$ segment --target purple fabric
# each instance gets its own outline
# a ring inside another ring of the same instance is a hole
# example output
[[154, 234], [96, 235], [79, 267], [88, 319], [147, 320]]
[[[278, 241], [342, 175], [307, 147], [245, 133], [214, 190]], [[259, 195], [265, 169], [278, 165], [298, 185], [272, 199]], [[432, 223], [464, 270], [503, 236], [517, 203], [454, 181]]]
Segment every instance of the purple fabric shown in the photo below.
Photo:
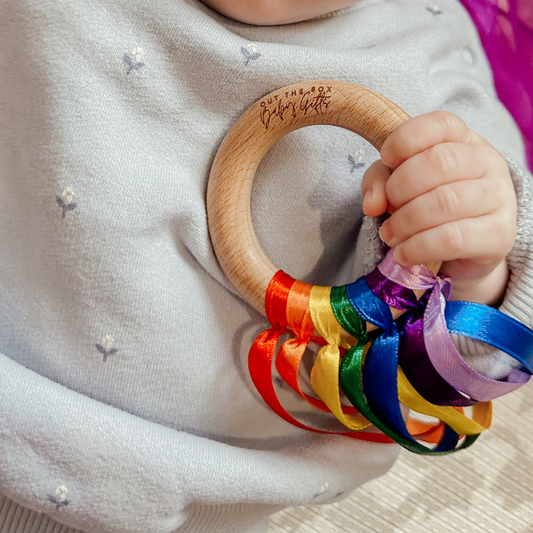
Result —
[[[397, 283], [387, 277], [377, 268], [366, 276], [367, 284], [375, 295], [391, 307], [408, 311], [409, 316], [406, 321], [404, 331], [401, 335], [398, 356], [400, 365], [411, 385], [428, 401], [436, 405], [470, 406], [478, 402], [465, 397], [443, 379], [433, 366], [426, 351], [424, 340], [423, 325], [423, 314], [428, 299], [424, 295], [418, 302], [413, 290]], [[415, 285], [417, 281], [413, 277], [410, 284]]]
[[[412, 290], [431, 290], [424, 313], [422, 324], [423, 338], [417, 332], [418, 324], [414, 323], [409, 324], [405, 334], [411, 335], [417, 353], [426, 353], [434, 369], [453, 388], [472, 399], [479, 401], [488, 401], [516, 389], [529, 379], [529, 375], [522, 372], [510, 374], [505, 381], [492, 380], [478, 373], [466, 363], [456, 348], [447, 329], [444, 313], [446, 302], [451, 292], [451, 283], [449, 279], [435, 276], [428, 268], [423, 265], [404, 267], [395, 262], [392, 248], [381, 263], [377, 267], [384, 276], [394, 283]], [[444, 390], [442, 397], [434, 396], [444, 401], [448, 396], [449, 390]], [[417, 382], [424, 377], [420, 370], [420, 375], [415, 378]], [[453, 401], [461, 401], [456, 395]], [[424, 351], [422, 345], [426, 347]]]
[[480, 401], [489, 401], [514, 390], [528, 381], [529, 375], [523, 372], [516, 374], [509, 375], [505, 381], [499, 381], [488, 378], [480, 374], [470, 367], [462, 357], [456, 348], [447, 329], [444, 313], [446, 300], [441, 289], [441, 280], [437, 279], [438, 283], [433, 290], [428, 301], [423, 321], [424, 339], [428, 355], [435, 369], [453, 387], [472, 398]]
[[400, 335], [399, 354], [399, 363], [406, 377], [419, 394], [428, 401], [436, 405], [470, 406], [478, 402], [466, 398], [444, 380], [432, 365], [425, 347], [423, 333], [423, 316], [427, 299], [423, 296], [418, 302], [413, 291], [387, 278], [377, 268], [365, 277], [368, 285], [375, 295], [391, 307], [408, 311], [404, 332]]
[[420, 315], [408, 317], [405, 328], [405, 334], [400, 337], [399, 363], [406, 377], [421, 396], [434, 405], [447, 406], [471, 406], [478, 402], [464, 396], [440, 376], [431, 363], [426, 350], [423, 335], [423, 319]]
[[394, 282], [383, 275], [377, 267], [371, 273], [366, 276], [367, 283], [374, 294], [391, 307], [402, 310], [417, 309], [418, 305], [416, 297], [413, 291]]
[[500, 99], [510, 112], [521, 129], [524, 138], [529, 167], [533, 172], [533, 0], [461, 0], [477, 27], [480, 38], [492, 68], [497, 92]]

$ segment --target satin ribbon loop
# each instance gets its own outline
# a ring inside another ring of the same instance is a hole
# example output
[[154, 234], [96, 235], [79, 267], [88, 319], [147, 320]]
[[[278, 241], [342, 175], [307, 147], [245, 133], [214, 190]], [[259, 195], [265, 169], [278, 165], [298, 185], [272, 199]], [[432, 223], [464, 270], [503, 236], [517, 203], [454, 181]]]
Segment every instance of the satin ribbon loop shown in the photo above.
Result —
[[387, 330], [393, 321], [389, 306], [375, 295], [371, 290], [365, 278], [361, 278], [354, 282], [346, 285], [346, 291], [350, 305], [354, 308], [355, 312], [367, 322], [373, 324], [383, 330]]
[[521, 372], [525, 383], [533, 372], [533, 330], [509, 316], [495, 309], [477, 303], [453, 301], [448, 303], [445, 312], [447, 326], [450, 332], [474, 338], [490, 345], [507, 353], [523, 365], [525, 371]]
[[332, 287], [330, 297], [330, 304], [337, 321], [347, 332], [364, 345], [368, 339], [366, 328], [366, 323], [363, 318], [359, 315], [350, 303], [347, 292], [346, 286]]
[[[390, 252], [381, 266], [382, 270], [394, 279], [389, 279], [378, 267], [365, 278], [373, 293], [392, 307], [408, 311], [398, 322], [404, 326], [400, 339], [399, 362], [408, 379], [425, 399], [436, 405], [470, 406], [477, 402], [463, 395], [448, 383], [435, 369], [428, 355], [424, 341], [423, 318], [432, 286], [436, 285], [438, 281], [428, 269], [418, 267], [406, 268], [396, 264]], [[416, 297], [412, 289], [427, 290], [415, 304]], [[443, 287], [445, 296], [449, 291], [449, 283], [443, 284], [438, 287]], [[416, 278], [419, 274], [422, 279]]]
[[265, 307], [267, 318], [271, 324], [271, 330], [281, 333], [285, 332], [287, 326], [286, 315], [285, 311], [289, 292], [296, 280], [281, 270], [275, 274], [270, 283], [265, 298]]
[[319, 350], [316, 360], [311, 371], [311, 385], [314, 391], [324, 402], [341, 423], [352, 430], [363, 430], [372, 424], [361, 415], [347, 415], [343, 413], [340, 397], [339, 382], [340, 354], [341, 332], [342, 328], [336, 319], [330, 303], [331, 287], [313, 286], [310, 293], [309, 308], [317, 332], [326, 340], [327, 344]]
[[[480, 374], [469, 366], [458, 351], [453, 342], [446, 323], [445, 314], [445, 309], [451, 302], [447, 304], [443, 296], [435, 291], [430, 297], [424, 316], [423, 328], [426, 350], [433, 366], [443, 379], [449, 383], [453, 388], [478, 402], [489, 401], [504, 394], [511, 392], [525, 383], [527, 379], [524, 373], [519, 372], [511, 374], [506, 381], [493, 380]], [[486, 306], [481, 306], [486, 310], [491, 309]]]
[[[400, 329], [385, 308], [391, 305], [400, 309], [410, 309], [411, 315], [424, 313], [426, 296], [418, 303], [412, 290], [434, 290], [449, 283], [443, 279], [441, 284], [428, 268], [419, 267], [406, 278], [409, 290], [392, 281], [385, 281], [385, 276], [380, 273], [367, 276], [366, 283], [357, 282], [346, 289], [350, 301], [358, 311], [362, 310], [367, 317], [377, 308], [379, 319], [370, 320], [384, 330], [370, 347], [363, 374], [361, 355], [352, 349], [344, 357], [341, 368], [341, 385], [347, 396], [357, 409], [379, 428], [403, 446], [417, 453], [447, 453], [470, 445], [486, 426], [472, 421], [453, 408], [439, 408], [428, 403], [411, 387], [398, 365], [398, 354], [400, 347], [400, 337], [406, 332], [400, 323]], [[419, 443], [409, 429], [409, 424], [405, 424], [400, 406], [400, 402], [419, 412], [433, 416], [441, 414], [440, 419], [448, 423], [442, 428], [440, 423], [425, 431], [434, 436], [440, 427], [440, 438], [435, 449], [431, 450]], [[396, 264], [390, 253], [389, 260], [384, 262], [385, 269], [392, 267], [387, 273], [400, 282], [403, 267]], [[386, 284], [399, 300], [383, 302], [377, 294]], [[457, 448], [460, 434], [470, 436]], [[361, 389], [360, 381], [362, 376], [363, 385]], [[378, 284], [378, 291], [374, 290]], [[373, 297], [369, 297], [369, 290]], [[446, 287], [445, 292], [450, 293]]]
[[[396, 264], [390, 251], [382, 265], [366, 277], [368, 283], [373, 293], [393, 307], [406, 310], [412, 308], [399, 320], [403, 327], [403, 331], [400, 337], [399, 362], [408, 379], [419, 393], [428, 401], [436, 405], [469, 406], [475, 404], [476, 400], [466, 397], [449, 384], [435, 369], [427, 352], [424, 340], [423, 318], [430, 293], [428, 288], [437, 283], [434, 275], [427, 269], [418, 267], [406, 268]], [[415, 297], [413, 289], [427, 290], [417, 302], [416, 309], [411, 302]], [[450, 290], [445, 286], [445, 294]], [[386, 275], [390, 275], [394, 279], [389, 279]], [[421, 280], [416, 277], [421, 274]]]
[[[429, 289], [430, 292], [422, 322], [423, 340], [413, 327], [407, 326], [405, 332], [408, 338], [403, 346], [410, 345], [423, 361], [426, 354], [433, 368], [442, 379], [437, 378], [427, 363], [423, 362], [418, 371], [413, 371], [413, 366], [406, 365], [405, 369], [416, 389], [425, 393], [426, 399], [442, 405], [471, 405], [478, 402], [485, 402], [512, 391], [524, 384], [527, 380], [522, 372], [517, 371], [510, 374], [506, 381], [493, 380], [479, 374], [466, 363], [454, 345], [446, 324], [445, 311], [451, 291], [451, 284], [448, 278], [434, 276], [425, 266], [403, 267], [395, 262], [391, 250], [378, 268], [382, 274], [392, 281], [411, 290]], [[429, 378], [439, 388], [424, 386], [423, 382]], [[399, 360], [404, 364], [406, 357], [402, 353]], [[486, 306], [480, 306], [484, 309], [491, 309]], [[423, 371], [424, 377], [420, 376]]]
[[461, 435], [475, 435], [490, 428], [492, 420], [492, 406], [491, 402], [485, 402], [476, 404], [476, 411], [475, 416], [481, 419], [481, 422], [467, 417], [460, 411], [453, 407], [447, 406], [437, 406], [430, 403], [423, 398], [414, 388], [409, 382], [401, 368], [399, 366], [398, 371], [398, 394], [402, 403], [412, 410], [419, 413], [437, 418], [448, 425], [457, 433]]
[[414, 291], [432, 289], [439, 281], [446, 282], [447, 286], [444, 293], [447, 299], [450, 295], [451, 285], [448, 277], [436, 277], [426, 265], [403, 266], [395, 261], [393, 253], [393, 249], [390, 249], [381, 263], [376, 268], [389, 280], [397, 284], [410, 289]]
[[287, 340], [283, 343], [277, 355], [275, 364], [280, 376], [292, 389], [305, 398], [306, 397], [300, 388], [298, 381], [298, 371], [302, 357], [314, 331], [314, 325], [311, 319], [308, 305], [311, 286], [300, 281], [295, 281], [288, 295], [286, 309], [286, 321], [289, 329], [294, 333], [295, 337]]
[[[271, 281], [265, 302], [266, 311], [272, 327], [258, 336], [250, 352], [249, 363], [252, 380], [269, 406], [283, 419], [300, 428], [319, 433], [330, 433], [377, 442], [395, 442], [415, 453], [437, 455], [454, 452], [470, 446], [482, 432], [490, 427], [492, 414], [490, 399], [515, 389], [527, 381], [533, 371], [533, 331], [497, 310], [466, 302], [446, 302], [452, 292], [449, 278], [436, 276], [424, 266], [404, 267], [395, 262], [391, 250], [379, 267], [367, 276], [343, 287], [314, 287], [295, 280], [280, 271]], [[279, 336], [290, 329], [295, 336], [282, 343], [275, 365], [285, 382], [314, 407], [332, 413], [340, 422], [353, 431], [338, 433], [307, 427], [287, 413], [281, 405], [272, 384], [272, 363]], [[478, 339], [505, 351], [519, 361], [528, 371], [514, 370], [505, 381], [491, 380], [477, 373], [466, 364], [452, 342], [450, 332]], [[318, 398], [305, 394], [298, 384], [298, 372], [303, 354], [311, 338], [322, 344], [311, 372], [311, 385]], [[411, 418], [405, 420], [401, 404], [415, 412], [438, 419], [438, 423], [430, 424]], [[355, 409], [344, 407], [340, 400], [341, 387]], [[367, 335], [366, 322], [376, 325], [382, 332]], [[404, 310], [404, 315], [394, 322], [390, 307]], [[372, 424], [385, 433], [359, 432]], [[354, 343], [343, 341], [342, 328], [356, 339]], [[473, 405], [472, 418], [466, 417], [461, 407]], [[419, 300], [413, 291], [424, 291]], [[433, 443], [434, 447], [423, 445], [420, 440]], [[349, 350], [340, 354], [343, 346]]]
[[[394, 398], [394, 390], [390, 395], [384, 387], [378, 385], [385, 396], [385, 400], [397, 418], [400, 431], [396, 431], [390, 424], [386, 415], [378, 417], [370, 407], [364, 392], [362, 383], [363, 379], [362, 368], [365, 362], [365, 377], [368, 370], [365, 354], [377, 347], [368, 343], [363, 351], [357, 346], [348, 351], [341, 362], [340, 382], [345, 394], [353, 405], [378, 428], [403, 447], [415, 453], [423, 455], [440, 455], [454, 452], [469, 446], [476, 440], [477, 435], [467, 436], [458, 447], [459, 435], [443, 423], [432, 425], [409, 420], [406, 428], [398, 403], [398, 397]], [[394, 350], [392, 354], [392, 364], [388, 365], [388, 373], [393, 389], [397, 388], [394, 384], [395, 376], [393, 371], [394, 359]], [[385, 336], [385, 343], [390, 341], [390, 335], [384, 334], [374, 342], [380, 344]], [[432, 449], [420, 443], [416, 439], [436, 444], [436, 446]], [[378, 402], [384, 401], [378, 389]], [[387, 349], [384, 356], [387, 357]]]
[[[434, 449], [420, 451], [420, 446], [410, 434], [403, 418], [398, 399], [405, 403], [411, 403], [412, 398], [406, 396], [403, 382], [399, 373], [397, 364], [398, 356], [398, 331], [391, 334], [384, 333], [374, 342], [367, 355], [363, 377], [364, 390], [370, 408], [380, 420], [384, 424], [403, 438], [400, 443], [409, 449], [422, 453], [440, 454], [447, 453], [470, 446], [479, 435], [480, 431], [473, 431], [488, 426], [484, 411], [478, 414], [483, 417], [484, 427], [481, 423], [476, 426], [468, 422], [465, 416], [458, 412], [453, 425], [457, 427], [458, 422], [468, 426], [469, 432], [464, 441], [458, 446], [460, 435], [450, 424], [446, 424], [442, 438]], [[447, 413], [449, 420], [453, 418], [452, 413]], [[406, 439], [410, 446], [404, 445]], [[490, 404], [486, 409], [491, 412]], [[431, 414], [436, 414], [435, 409]]]
[[385, 435], [367, 432], [347, 432], [341, 433], [322, 430], [305, 425], [290, 415], [281, 405], [274, 388], [272, 378], [272, 363], [276, 346], [278, 342], [280, 334], [286, 331], [287, 322], [286, 311], [288, 296], [295, 280], [283, 272], [279, 270], [271, 281], [266, 296], [265, 305], [272, 327], [259, 335], [254, 342], [250, 350], [248, 360], [250, 375], [256, 388], [268, 406], [281, 418], [292, 425], [301, 429], [320, 434], [336, 434], [355, 439], [379, 443], [391, 443], [391, 439]]
[[[280, 348], [275, 360], [275, 365], [281, 378], [297, 393], [309, 403], [321, 411], [330, 412], [328, 406], [322, 401], [303, 392], [300, 386], [298, 377], [302, 358], [307, 347], [312, 338], [315, 328], [309, 309], [309, 299], [312, 286], [300, 281], [295, 281], [288, 294], [286, 310], [286, 319], [288, 327], [296, 336], [285, 341]], [[344, 414], [356, 414], [357, 410], [350, 406], [341, 406]]]
[[[264, 400], [278, 415], [292, 424], [297, 425], [296, 421], [285, 412], [278, 399], [272, 384], [272, 363], [276, 346], [278, 342], [280, 334], [284, 332], [286, 327], [285, 314], [286, 301], [290, 288], [295, 280], [282, 271], [278, 271], [271, 281], [266, 296], [265, 305], [271, 328], [262, 332], [255, 340], [249, 352], [248, 363], [251, 379]], [[283, 308], [283, 315], [279, 312]]]

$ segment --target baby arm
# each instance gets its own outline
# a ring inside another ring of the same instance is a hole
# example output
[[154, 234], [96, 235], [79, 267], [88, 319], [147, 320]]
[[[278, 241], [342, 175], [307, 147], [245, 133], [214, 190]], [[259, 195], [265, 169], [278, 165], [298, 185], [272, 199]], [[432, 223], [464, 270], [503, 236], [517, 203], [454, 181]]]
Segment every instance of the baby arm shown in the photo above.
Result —
[[458, 116], [445, 112], [437, 111], [410, 119], [396, 128], [382, 146], [381, 158], [370, 167], [363, 178], [364, 212], [370, 216], [377, 216], [389, 211], [391, 215], [381, 228], [380, 235], [385, 244], [395, 248], [395, 260], [405, 265], [442, 261], [441, 271], [453, 280], [452, 299], [472, 301], [494, 306], [503, 298], [508, 278], [506, 257], [515, 242], [517, 227], [517, 200], [506, 161], [495, 148], [473, 131]]

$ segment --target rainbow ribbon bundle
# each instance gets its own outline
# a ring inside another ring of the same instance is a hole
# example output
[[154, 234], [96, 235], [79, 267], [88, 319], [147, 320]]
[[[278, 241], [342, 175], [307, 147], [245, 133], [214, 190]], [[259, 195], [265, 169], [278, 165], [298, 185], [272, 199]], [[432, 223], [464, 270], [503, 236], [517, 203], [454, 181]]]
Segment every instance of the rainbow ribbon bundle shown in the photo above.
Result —
[[[347, 285], [336, 287], [313, 286], [294, 279], [279, 270], [269, 284], [265, 305], [271, 328], [258, 336], [249, 352], [249, 369], [253, 382], [267, 404], [283, 419], [300, 428], [319, 433], [335, 433], [351, 438], [383, 443], [394, 442], [415, 453], [436, 455], [449, 453], [470, 446], [482, 432], [490, 427], [492, 416], [492, 399], [512, 391], [528, 381], [533, 370], [533, 330], [491, 307], [469, 302], [448, 302], [451, 286], [449, 279], [434, 275], [426, 266], [404, 267], [396, 263], [391, 250], [378, 267], [367, 276]], [[514, 370], [503, 381], [486, 378], [468, 366], [453, 344], [450, 333], [477, 339], [507, 353], [520, 362], [523, 368]], [[342, 432], [331, 432], [307, 426], [288, 413], [283, 407], [275, 391], [272, 376], [274, 359], [279, 376], [299, 395], [314, 408], [333, 414], [347, 429]], [[321, 345], [311, 372], [311, 385], [315, 395], [306, 394], [300, 386], [298, 377], [301, 361], [308, 344], [313, 341]], [[390, 307], [405, 311], [400, 318], [393, 320]], [[290, 333], [275, 355], [280, 335]], [[375, 332], [367, 333], [366, 321], [380, 328]], [[341, 389], [352, 405], [341, 404]], [[402, 413], [402, 404], [412, 412], [407, 420]], [[418, 300], [414, 291], [425, 291]], [[351, 336], [352, 340], [342, 335], [343, 330]], [[414, 412], [425, 416], [416, 418]]]

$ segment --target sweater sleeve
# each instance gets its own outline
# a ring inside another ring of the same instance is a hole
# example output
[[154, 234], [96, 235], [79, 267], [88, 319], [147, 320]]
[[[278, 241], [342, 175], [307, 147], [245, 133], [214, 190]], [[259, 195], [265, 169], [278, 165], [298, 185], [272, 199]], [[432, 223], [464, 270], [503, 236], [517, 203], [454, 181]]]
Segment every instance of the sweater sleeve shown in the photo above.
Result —
[[[518, 203], [518, 218], [517, 237], [513, 248], [507, 257], [507, 261], [510, 272], [510, 277], [500, 310], [531, 328], [533, 327], [533, 223], [532, 186], [532, 176], [526, 171], [513, 159], [506, 157], [508, 165], [514, 185]], [[504, 379], [513, 368], [518, 368], [522, 365], [509, 355], [479, 341], [456, 335], [452, 335], [454, 341], [467, 363], [473, 368], [484, 375], [493, 379]]]

